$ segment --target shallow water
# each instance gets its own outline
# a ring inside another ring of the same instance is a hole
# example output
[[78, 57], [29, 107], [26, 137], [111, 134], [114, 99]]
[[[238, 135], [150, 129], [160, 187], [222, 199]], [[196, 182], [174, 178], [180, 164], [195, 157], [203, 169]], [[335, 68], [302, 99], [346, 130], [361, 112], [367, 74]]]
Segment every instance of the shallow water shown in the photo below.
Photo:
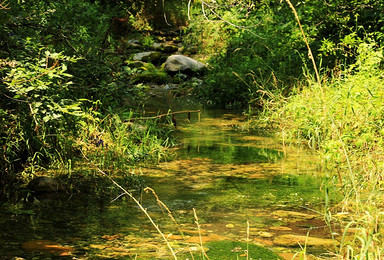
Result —
[[[324, 200], [324, 194], [321, 187], [327, 183], [324, 173], [320, 172], [316, 157], [307, 150], [296, 147], [284, 147], [271, 137], [262, 136], [241, 130], [244, 116], [237, 114], [229, 114], [222, 111], [202, 111], [199, 121], [197, 114], [192, 114], [190, 123], [186, 114], [177, 115], [177, 130], [179, 146], [174, 149], [177, 156], [175, 160], [135, 169], [135, 174], [140, 174], [148, 186], [154, 190], [159, 198], [167, 207], [178, 224], [174, 223], [165, 207], [161, 207], [151, 192], [142, 194], [142, 203], [167, 237], [180, 259], [191, 258], [189, 251], [197, 250], [201, 235], [202, 242], [209, 248], [209, 243], [225, 240], [244, 241], [265, 247], [287, 259], [298, 250], [299, 246], [284, 246], [276, 239], [284, 235], [290, 234], [307, 236], [308, 231], [311, 236], [322, 238], [329, 238], [328, 230], [320, 213]], [[163, 240], [145, 216], [131, 200], [123, 196], [115, 201], [113, 197], [95, 198], [90, 194], [83, 194], [67, 198], [52, 197], [34, 201], [3, 205], [0, 214], [0, 259], [10, 259], [17, 256], [27, 259], [134, 259], [145, 259], [172, 258]], [[309, 253], [320, 254], [327, 250], [322, 246], [308, 248]], [[243, 250], [239, 250], [239, 257], [245, 259]], [[199, 231], [196, 222], [201, 226]], [[194, 209], [198, 220], [194, 216]], [[249, 225], [247, 234], [247, 220]]]

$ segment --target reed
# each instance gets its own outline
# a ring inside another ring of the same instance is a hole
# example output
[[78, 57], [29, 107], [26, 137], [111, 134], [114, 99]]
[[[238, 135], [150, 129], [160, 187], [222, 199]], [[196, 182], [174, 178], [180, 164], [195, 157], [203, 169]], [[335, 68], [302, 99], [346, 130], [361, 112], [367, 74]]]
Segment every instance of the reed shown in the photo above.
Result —
[[344, 197], [342, 201], [336, 202], [325, 193], [325, 220], [329, 228], [332, 238], [340, 242], [340, 246], [335, 246], [333, 253], [340, 259], [382, 259], [384, 252], [384, 238], [379, 226], [384, 220], [383, 196], [384, 178], [383, 150], [384, 140], [384, 124], [383, 120], [384, 112], [380, 109], [384, 106], [382, 86], [384, 82], [380, 65], [383, 60], [383, 48], [376, 43], [372, 35], [367, 35], [367, 39], [357, 47], [357, 61], [343, 70], [337, 68], [338, 74], [329, 73], [324, 75], [319, 75], [309, 44], [294, 7], [290, 1], [286, 0], [293, 12], [298, 23], [314, 67], [316, 78], [307, 77], [307, 82], [298, 82], [292, 93], [289, 97], [284, 97], [278, 93], [268, 93], [268, 100], [266, 100], [262, 117], [255, 121], [255, 127], [273, 125], [280, 129], [279, 134], [284, 143], [304, 143], [318, 151], [324, 167], [335, 174], [335, 178], [331, 179], [327, 186], [337, 186]]
[[180, 230], [180, 226], [174, 217], [172, 213], [168, 207], [160, 200], [156, 193], [152, 188], [148, 187], [147, 187], [143, 190], [146, 192], [151, 192], [155, 197], [158, 204], [161, 209], [165, 208], [168, 214], [168, 215], [172, 220], [178, 229], [178, 230], [183, 237], [184, 237], [184, 235], [181, 229]]
[[296, 20], [298, 24], [304, 40], [306, 44], [306, 46], [308, 50], [308, 56], [311, 61], [312, 61], [313, 67], [315, 71], [317, 81], [320, 87], [321, 85], [321, 81], [317, 66], [311, 49], [307, 38], [302, 26], [298, 15], [296, 10], [292, 4], [290, 0], [286, 0], [286, 1], [293, 12]]
[[247, 241], [246, 258], [248, 260], [249, 258], [249, 249], [250, 233], [250, 229], [249, 220], [247, 220], [247, 232], [246, 230], [247, 237], [246, 241]]
[[202, 239], [201, 232], [201, 228], [199, 222], [199, 221], [195, 208], [193, 208], [193, 210], [195, 222], [196, 225], [198, 230], [200, 243], [200, 249], [202, 253], [201, 256], [203, 260], [205, 259], [205, 256], [208, 260], [209, 258], [206, 253], [204, 249]]

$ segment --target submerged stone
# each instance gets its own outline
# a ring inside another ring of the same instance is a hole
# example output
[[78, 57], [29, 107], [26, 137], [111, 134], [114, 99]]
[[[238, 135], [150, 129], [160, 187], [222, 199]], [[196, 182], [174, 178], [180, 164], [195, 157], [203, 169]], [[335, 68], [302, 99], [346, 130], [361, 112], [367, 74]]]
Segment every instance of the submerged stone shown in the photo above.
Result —
[[334, 246], [335, 243], [338, 244], [338, 242], [331, 239], [314, 237], [309, 237], [302, 235], [287, 234], [285, 235], [281, 235], [277, 237], [273, 240], [274, 244], [281, 246], [292, 247], [305, 246], [303, 245], [311, 246], [326, 247], [330, 247]]
[[21, 245], [22, 249], [28, 252], [32, 252], [51, 253], [58, 254], [61, 256], [65, 256], [70, 255], [70, 254], [74, 249], [71, 247], [67, 246], [63, 246], [55, 242], [47, 240], [33, 240], [25, 242]]
[[288, 227], [281, 226], [278, 226], [274, 227], [270, 227], [271, 230], [280, 231], [291, 231], [292, 229]]
[[315, 218], [317, 216], [313, 215], [299, 212], [291, 211], [278, 210], [271, 213], [277, 217], [285, 218], [300, 219], [310, 220]]
[[219, 241], [226, 240], [229, 238], [220, 235], [212, 234], [211, 235], [205, 236], [193, 236], [187, 239], [186, 242], [189, 243], [200, 243], [201, 240], [203, 243], [213, 241]]
[[257, 233], [257, 235], [263, 238], [270, 238], [274, 236], [275, 235], [269, 232], [261, 231]]
[[33, 179], [28, 183], [27, 188], [33, 192], [36, 193], [49, 193], [63, 191], [64, 189], [62, 185], [58, 182], [52, 178], [45, 176], [38, 176]]
[[179, 235], [169, 234], [167, 237], [167, 239], [172, 240], [183, 240], [184, 239], [183, 236]]

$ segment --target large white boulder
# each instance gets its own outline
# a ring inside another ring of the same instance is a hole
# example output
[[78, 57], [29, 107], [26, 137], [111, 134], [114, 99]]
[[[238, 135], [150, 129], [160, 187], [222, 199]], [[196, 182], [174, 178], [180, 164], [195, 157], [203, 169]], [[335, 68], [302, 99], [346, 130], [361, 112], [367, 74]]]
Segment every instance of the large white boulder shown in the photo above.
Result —
[[189, 74], [202, 71], [205, 70], [206, 66], [202, 63], [191, 58], [183, 55], [172, 55], [167, 58], [167, 59], [164, 66], [164, 70], [169, 73], [175, 73], [179, 72]]

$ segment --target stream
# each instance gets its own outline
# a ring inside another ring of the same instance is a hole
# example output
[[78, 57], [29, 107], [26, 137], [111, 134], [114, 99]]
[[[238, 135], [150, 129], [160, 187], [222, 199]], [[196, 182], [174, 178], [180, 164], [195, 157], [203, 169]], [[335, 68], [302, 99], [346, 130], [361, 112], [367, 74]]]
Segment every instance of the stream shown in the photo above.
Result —
[[[142, 204], [166, 237], [175, 252], [177, 259], [224, 259], [247, 259], [247, 251], [249, 259], [290, 259], [307, 244], [307, 253], [316, 256], [322, 256], [334, 245], [322, 216], [324, 204], [324, 186], [328, 183], [326, 175], [321, 172], [317, 159], [310, 151], [300, 147], [284, 146], [271, 137], [242, 130], [242, 124], [246, 119], [244, 115], [223, 111], [202, 109], [200, 116], [192, 113], [190, 121], [185, 113], [177, 116], [177, 133], [179, 145], [173, 149], [177, 159], [135, 169], [135, 173], [141, 176], [157, 196], [150, 191], [141, 195]], [[170, 259], [174, 258], [161, 236], [133, 201], [127, 197], [96, 199], [90, 193], [63, 199], [51, 198], [0, 206], [0, 259]], [[207, 252], [205, 257], [202, 253], [201, 246]], [[183, 104], [190, 109], [191, 105]]]

